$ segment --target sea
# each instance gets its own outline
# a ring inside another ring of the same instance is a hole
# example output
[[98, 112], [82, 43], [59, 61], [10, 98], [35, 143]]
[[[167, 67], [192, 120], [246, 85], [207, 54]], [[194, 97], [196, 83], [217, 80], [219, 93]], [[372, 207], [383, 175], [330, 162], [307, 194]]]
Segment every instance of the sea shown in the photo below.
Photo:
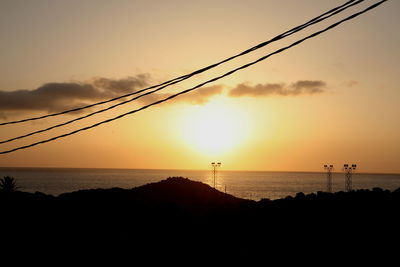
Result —
[[[145, 169], [86, 169], [64, 168], [2, 168], [0, 170], [0, 177], [11, 176], [15, 178], [21, 191], [34, 192], [38, 191], [56, 196], [65, 193], [84, 189], [105, 188], [131, 188], [163, 180], [169, 177], [179, 176], [202, 182], [214, 187], [214, 178], [211, 170], [167, 170]], [[238, 197], [257, 201], [264, 198], [273, 199], [284, 198], [288, 196], [295, 196], [298, 192], [311, 193], [321, 191], [327, 191], [327, 174], [315, 172], [281, 172], [259, 171], [225, 171], [216, 172], [215, 187], [219, 190]], [[354, 173], [352, 177], [352, 189], [371, 189], [378, 187], [383, 189], [394, 190], [400, 187], [400, 174], [382, 174]], [[332, 173], [332, 191], [345, 191], [345, 173]]]

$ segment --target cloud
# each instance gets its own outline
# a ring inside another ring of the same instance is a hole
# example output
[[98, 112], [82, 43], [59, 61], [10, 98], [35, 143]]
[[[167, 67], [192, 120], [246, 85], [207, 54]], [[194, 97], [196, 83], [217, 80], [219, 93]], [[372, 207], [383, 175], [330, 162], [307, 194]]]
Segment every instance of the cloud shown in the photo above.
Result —
[[[120, 79], [114, 79], [98, 77], [86, 82], [48, 83], [32, 90], [0, 91], [0, 118], [4, 119], [8, 116], [20, 113], [36, 112], [36, 111], [49, 113], [58, 112], [71, 109], [133, 92], [149, 86], [151, 78], [148, 74], [138, 74], [138, 75]], [[200, 88], [192, 92], [180, 96], [174, 99], [173, 103], [182, 102], [193, 104], [203, 104], [209, 101], [211, 97], [217, 94], [221, 94], [223, 89], [222, 85]], [[168, 97], [173, 94], [167, 93], [155, 93], [137, 100], [140, 104], [149, 103], [164, 98]]]
[[351, 81], [344, 82], [343, 85], [347, 87], [353, 87], [359, 85], [359, 82], [354, 80], [349, 80]]
[[72, 108], [77, 104], [76, 101], [81, 100], [97, 100], [101, 99], [101, 92], [100, 92], [90, 84], [68, 83], [48, 83], [34, 90], [20, 90], [8, 92], [0, 92], [0, 111], [44, 111], [53, 112], [65, 108]]
[[134, 77], [129, 77], [122, 79], [95, 78], [87, 82], [48, 83], [41, 86], [33, 90], [20, 90], [4, 92], [0, 91], [0, 113], [1, 117], [5, 117], [7, 113], [21, 112], [38, 111], [42, 111], [50, 113], [71, 109], [83, 106], [87, 104], [107, 99], [138, 90], [148, 85], [150, 77], [146, 74], [140, 74]]
[[95, 78], [92, 83], [95, 87], [100, 88], [104, 90], [118, 94], [124, 94], [129, 93], [133, 91], [138, 88], [143, 88], [149, 85], [148, 81], [150, 80], [150, 76], [147, 74], [139, 74], [135, 77], [129, 77], [122, 79], [113, 79], [105, 78], [99, 77], [101, 78]]
[[204, 104], [208, 102], [213, 96], [221, 94], [223, 90], [224, 86], [222, 85], [217, 85], [213, 86], [200, 88], [196, 90], [180, 96], [176, 98], [176, 101], [180, 102], [184, 102], [192, 104]]
[[[222, 94], [224, 86], [222, 85], [217, 85], [213, 86], [207, 87], [202, 87], [198, 89], [179, 96], [173, 99], [172, 102], [165, 102], [168, 103], [186, 103], [194, 105], [201, 105], [207, 103], [213, 96], [217, 95]], [[148, 95], [144, 98], [140, 99], [140, 102], [146, 104], [169, 97], [174, 94], [168, 93], [156, 93]]]
[[248, 83], [241, 83], [229, 91], [229, 96], [234, 97], [240, 97], [245, 96], [258, 97], [275, 95], [286, 96], [309, 95], [314, 94], [321, 93], [325, 92], [326, 87], [326, 83], [322, 81], [300, 80], [289, 85], [282, 83], [272, 83], [260, 84], [252, 85]]
[[[50, 83], [45, 84], [33, 90], [0, 91], [0, 118], [4, 119], [7, 116], [31, 112], [43, 112], [52, 113], [72, 109], [105, 100], [142, 89], [149, 86], [151, 78], [148, 74], [137, 74], [139, 75], [127, 77], [122, 79], [114, 79], [98, 77], [86, 82]], [[326, 92], [326, 83], [322, 81], [300, 80], [291, 84], [287, 85], [283, 83], [271, 83], [252, 85], [248, 83], [242, 83], [230, 90], [228, 95], [232, 97], [240, 97], [245, 96], [258, 97], [276, 95], [285, 96], [308, 95]], [[207, 87], [200, 88], [186, 94], [181, 95], [166, 103], [185, 103], [199, 105], [207, 103], [212, 97], [223, 93], [224, 85], [216, 85]], [[169, 97], [173, 93], [163, 93], [162, 91], [139, 98], [136, 102], [142, 104], [148, 104]]]

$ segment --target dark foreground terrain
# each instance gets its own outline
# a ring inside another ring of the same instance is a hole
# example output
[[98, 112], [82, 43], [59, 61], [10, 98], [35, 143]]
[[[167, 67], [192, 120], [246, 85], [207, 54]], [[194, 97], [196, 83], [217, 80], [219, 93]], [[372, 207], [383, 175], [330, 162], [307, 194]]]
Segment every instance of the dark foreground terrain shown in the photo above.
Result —
[[323, 255], [327, 258], [332, 257], [350, 255], [360, 251], [363, 258], [371, 256], [367, 253], [382, 251], [390, 256], [393, 251], [398, 251], [400, 192], [400, 188], [392, 192], [379, 189], [332, 193], [302, 194], [273, 201], [266, 199], [257, 202], [238, 198], [218, 191], [205, 184], [184, 178], [175, 177], [128, 190], [118, 188], [85, 190], [63, 194], [57, 197], [40, 193], [14, 192], [8, 193], [0, 192], [1, 222], [0, 228], [2, 244], [24, 256], [24, 251], [35, 251], [38, 256], [59, 255], [59, 260], [79, 254], [92, 255], [97, 261], [109, 255], [154, 260], [188, 257], [195, 262], [201, 259], [217, 258], [230, 262], [238, 258], [257, 256], [266, 260], [284, 254], [281, 259], [282, 263], [300, 255], [312, 258]]

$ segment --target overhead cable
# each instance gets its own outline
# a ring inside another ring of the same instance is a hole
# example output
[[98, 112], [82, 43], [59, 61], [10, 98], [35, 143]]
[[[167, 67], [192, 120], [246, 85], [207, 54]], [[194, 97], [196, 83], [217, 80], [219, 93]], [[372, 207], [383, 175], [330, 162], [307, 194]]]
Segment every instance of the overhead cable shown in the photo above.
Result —
[[[328, 18], [350, 7], [365, 1], [365, 0], [351, 0], [320, 15], [301, 25], [295, 27], [267, 41], [261, 43], [255, 46], [240, 53], [208, 66], [200, 69], [188, 74], [172, 79], [162, 83], [155, 85], [130, 93], [102, 101], [77, 108], [72, 109], [50, 114], [18, 120], [0, 123], [0, 127], [1, 126], [20, 123], [42, 119], [61, 115], [86, 109], [118, 100], [127, 97], [138, 94], [142, 92], [162, 86], [164, 88], [169, 86], [180, 82], [190, 78], [194, 76], [216, 67], [227, 62], [261, 48], [273, 42], [277, 41], [295, 33], [303, 29]], [[8, 141], [3, 141], [4, 143]]]
[[[192, 91], [205, 85], [216, 81], [227, 76], [231, 75], [236, 72], [243, 69], [247, 68], [264, 60], [274, 55], [281, 53], [286, 50], [298, 45], [309, 39], [313, 38], [319, 35], [336, 27], [345, 22], [355, 18], [377, 7], [382, 4], [389, 0], [383, 0], [374, 4], [359, 12], [353, 14], [329, 26], [322, 30], [316, 32], [293, 43], [289, 45], [279, 49], [256, 60], [241, 66], [230, 71], [224, 74], [197, 85], [193, 87], [172, 95], [161, 100], [156, 101], [152, 103], [139, 108], [117, 116], [73, 131], [47, 139], [27, 145], [11, 149], [10, 150], [0, 151], [0, 154], [5, 154], [20, 150], [25, 149], [42, 144], [46, 143], [78, 133], [82, 131], [85, 131], [96, 127], [113, 121], [138, 112], [148, 108], [162, 103], [170, 100], [181, 95]], [[152, 93], [148, 92], [143, 95]]]
[[[122, 105], [129, 103], [149, 94], [141, 94], [143, 95], [136, 96], [132, 98], [118, 103], [106, 108], [96, 111], [74, 119], [55, 125], [42, 129], [35, 131], [19, 136], [0, 141], [0, 145], [31, 136], [41, 133], [49, 131], [53, 129], [61, 127], [72, 123], [92, 116], [103, 112], [108, 111]], [[338, 9], [336, 8], [334, 12], [330, 13], [330, 15], [325, 17], [321, 17], [322, 15], [317, 19], [313, 19], [311, 23], [307, 27], [313, 24], [318, 23], [330, 17], [339, 13], [352, 6], [360, 3], [365, 0], [359, 0], [355, 2], [354, 1], [351, 5], [347, 5], [343, 7]], [[150, 94], [154, 93], [163, 89], [178, 82], [183, 81], [181, 80], [177, 80], [162, 86], [150, 92]], [[135, 95], [145, 91], [153, 87], [150, 87], [130, 94], [131, 95]], [[296, 32], [301, 30], [305, 28], [305, 25], [300, 29], [300, 25]], [[274, 40], [276, 37], [275, 37], [268, 42], [276, 41], [280, 39]], [[282, 34], [278, 36], [284, 35], [285, 33]], [[249, 51], [248, 49], [244, 52]], [[184, 79], [188, 79], [188, 77]], [[255, 50], [254, 48], [251, 49]]]

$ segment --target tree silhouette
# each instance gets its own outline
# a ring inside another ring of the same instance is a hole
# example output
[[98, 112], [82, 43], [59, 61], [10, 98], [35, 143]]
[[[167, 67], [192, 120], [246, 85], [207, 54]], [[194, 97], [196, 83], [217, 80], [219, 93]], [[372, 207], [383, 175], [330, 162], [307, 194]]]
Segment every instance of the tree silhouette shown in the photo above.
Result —
[[16, 191], [19, 187], [16, 184], [16, 179], [10, 176], [5, 176], [4, 178], [0, 179], [0, 191], [5, 192], [12, 192]]

